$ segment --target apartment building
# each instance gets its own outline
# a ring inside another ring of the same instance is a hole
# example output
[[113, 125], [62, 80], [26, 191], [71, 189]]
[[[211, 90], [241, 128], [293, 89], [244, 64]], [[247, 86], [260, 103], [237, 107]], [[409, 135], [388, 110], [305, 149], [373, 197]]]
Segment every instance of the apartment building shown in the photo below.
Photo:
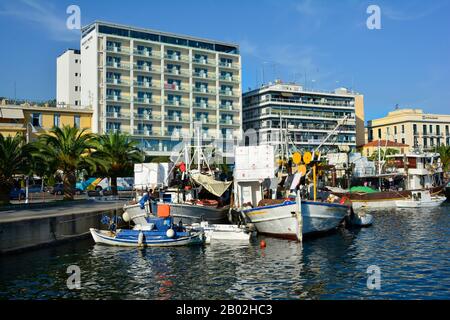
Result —
[[68, 49], [57, 58], [57, 105], [64, 105], [81, 106], [81, 54], [80, 50], [72, 49]]
[[151, 30], [97, 21], [82, 29], [81, 48], [81, 105], [93, 107], [92, 130], [97, 133], [114, 132], [118, 131], [130, 134], [140, 143], [140, 147], [150, 155], [169, 155], [171, 151], [179, 142], [182, 137], [193, 137], [195, 123], [201, 123], [201, 134], [204, 141], [210, 141], [218, 137], [226, 139], [241, 139], [242, 123], [241, 60], [238, 45]]
[[[295, 145], [295, 149], [302, 151], [309, 151], [313, 150], [323, 143], [327, 136], [331, 134], [330, 139], [323, 144], [322, 151], [331, 152], [355, 150], [358, 143], [364, 144], [364, 100], [362, 95], [352, 93], [343, 88], [337, 89], [333, 92], [323, 92], [306, 90], [300, 85], [293, 83], [284, 84], [280, 81], [264, 86], [258, 89], [243, 94], [243, 122], [244, 130], [254, 129], [258, 134], [259, 142], [280, 145], [280, 128], [287, 129], [291, 142]], [[341, 125], [337, 131], [333, 133], [339, 122]]]
[[37, 136], [43, 133], [48, 133], [51, 128], [55, 127], [61, 127], [65, 125], [75, 126], [81, 129], [85, 129], [90, 130], [92, 118], [92, 109], [75, 106], [58, 106], [23, 104], [19, 105], [13, 104], [9, 104], [3, 100], [0, 105], [0, 133], [4, 136], [13, 136], [20, 133], [27, 137], [30, 141], [34, 140]]
[[441, 145], [450, 145], [450, 115], [426, 114], [420, 109], [399, 109], [388, 113], [387, 117], [368, 121], [368, 138], [369, 142], [375, 140], [389, 140], [408, 145], [412, 148], [416, 148], [424, 150], [431, 150]]

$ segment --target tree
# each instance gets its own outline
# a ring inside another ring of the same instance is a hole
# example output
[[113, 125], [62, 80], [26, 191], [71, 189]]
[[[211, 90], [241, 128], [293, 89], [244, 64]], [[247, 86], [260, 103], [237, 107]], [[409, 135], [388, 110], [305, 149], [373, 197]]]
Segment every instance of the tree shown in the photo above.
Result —
[[450, 168], [450, 146], [445, 146], [443, 145], [437, 148], [437, 151], [440, 155], [441, 161], [443, 168], [444, 172], [449, 172]]
[[99, 171], [105, 173], [103, 174], [111, 179], [111, 187], [113, 195], [117, 195], [117, 178], [119, 177], [128, 176], [132, 174], [134, 167], [134, 163], [141, 163], [144, 159], [144, 153], [137, 147], [138, 143], [125, 134], [118, 132], [106, 134], [99, 137], [96, 150], [92, 155], [96, 162], [100, 164]]
[[[384, 156], [399, 154], [399, 151], [395, 149], [389, 148], [386, 149], [386, 151], [382, 148], [380, 148], [380, 155], [382, 160], [386, 157]], [[375, 150], [369, 158], [369, 160], [376, 161], [378, 161], [378, 150], [379, 149]]]
[[52, 128], [48, 134], [41, 135], [37, 143], [39, 150], [36, 156], [47, 162], [48, 166], [54, 170], [58, 170], [62, 171], [62, 175], [64, 194], [64, 200], [73, 200], [74, 196], [74, 189], [76, 182], [76, 170], [95, 167], [98, 164], [90, 157], [96, 146], [97, 136], [91, 133], [87, 133], [85, 129], [81, 130], [77, 128], [69, 126], [65, 126], [61, 128], [56, 127]]
[[14, 175], [21, 174], [28, 174], [32, 163], [30, 151], [31, 151], [30, 145], [26, 144], [23, 135], [19, 134], [13, 137], [9, 136], [5, 137], [0, 133], [0, 204], [9, 204], [10, 200], [10, 192], [14, 185]]

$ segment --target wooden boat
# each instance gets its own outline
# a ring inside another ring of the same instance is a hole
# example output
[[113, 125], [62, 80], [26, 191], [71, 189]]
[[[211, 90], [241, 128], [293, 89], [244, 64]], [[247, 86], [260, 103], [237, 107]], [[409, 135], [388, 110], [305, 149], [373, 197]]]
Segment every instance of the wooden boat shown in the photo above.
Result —
[[281, 238], [296, 240], [300, 241], [303, 235], [307, 235], [315, 233], [327, 232], [338, 227], [348, 213], [349, 207], [344, 205], [333, 203], [306, 201], [301, 201], [301, 219], [299, 215], [299, 210], [296, 201], [284, 201], [281, 203], [248, 209], [242, 211], [245, 216], [254, 224], [259, 233]]
[[175, 246], [198, 245], [203, 244], [205, 240], [203, 230], [190, 230], [173, 224], [173, 219], [169, 217], [167, 218], [154, 218], [148, 219], [148, 224], [145, 226], [137, 225], [134, 229], [102, 230], [91, 228], [90, 231], [93, 238], [96, 243], [116, 246], [135, 247], [164, 247]]

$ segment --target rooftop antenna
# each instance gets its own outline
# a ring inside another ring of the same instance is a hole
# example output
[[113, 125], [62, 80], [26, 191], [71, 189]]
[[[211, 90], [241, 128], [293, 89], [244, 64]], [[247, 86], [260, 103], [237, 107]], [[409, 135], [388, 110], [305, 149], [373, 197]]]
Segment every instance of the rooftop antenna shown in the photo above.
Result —
[[399, 110], [399, 105], [398, 102], [395, 106], [395, 110]]

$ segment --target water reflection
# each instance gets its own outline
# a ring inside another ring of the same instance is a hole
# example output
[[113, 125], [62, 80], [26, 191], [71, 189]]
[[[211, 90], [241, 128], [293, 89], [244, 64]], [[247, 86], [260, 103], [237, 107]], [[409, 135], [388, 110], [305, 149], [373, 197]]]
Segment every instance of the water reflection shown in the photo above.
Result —
[[[450, 217], [448, 207], [423, 211], [385, 211], [373, 212], [376, 221], [372, 228], [358, 230], [341, 230], [320, 238], [307, 240], [303, 243], [260, 237], [252, 240], [251, 244], [233, 245], [219, 243], [203, 247], [160, 248], [132, 249], [94, 245], [90, 239], [73, 243], [0, 258], [0, 299], [39, 299], [62, 298], [101, 299], [311, 299], [382, 298], [412, 299], [423, 298], [450, 298], [450, 258], [448, 249], [450, 244]], [[74, 264], [81, 268], [82, 289], [73, 291], [66, 289], [67, 267]], [[367, 290], [367, 269], [371, 264], [381, 267], [382, 287], [380, 291]], [[267, 247], [262, 250], [259, 246], [260, 239], [265, 239]]]

